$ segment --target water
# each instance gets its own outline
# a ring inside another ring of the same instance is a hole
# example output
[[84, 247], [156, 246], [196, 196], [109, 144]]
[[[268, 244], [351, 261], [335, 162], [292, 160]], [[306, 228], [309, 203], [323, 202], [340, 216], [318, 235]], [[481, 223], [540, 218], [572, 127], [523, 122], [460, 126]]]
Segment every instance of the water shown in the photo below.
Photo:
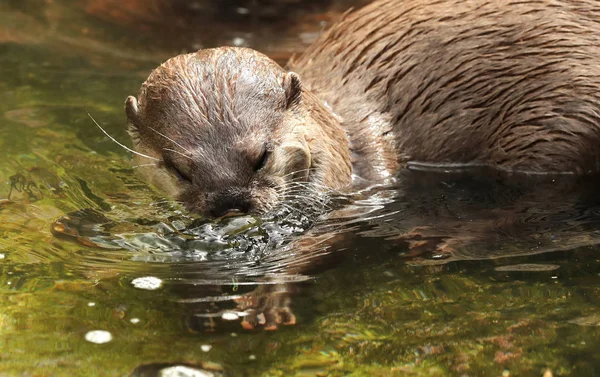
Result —
[[148, 376], [160, 369], [217, 376], [541, 376], [592, 376], [598, 373], [599, 275], [600, 203], [596, 178], [507, 176], [477, 168], [451, 172], [405, 171], [396, 186], [376, 188], [349, 198], [334, 198], [305, 217], [292, 210], [259, 220], [251, 217], [229, 218], [214, 224], [189, 214], [137, 178], [128, 153], [107, 139], [86, 115], [90, 112], [114, 137], [129, 144], [123, 111], [124, 98], [135, 93], [150, 70], [171, 55], [203, 46], [239, 44], [257, 47], [282, 62], [306, 46], [329, 20], [350, 5], [351, 1], [309, 2], [307, 9], [290, 0], [286, 9], [272, 1], [196, 2], [126, 2], [103, 0], [39, 2], [6, 0], [0, 4], [0, 275], [0, 376]]

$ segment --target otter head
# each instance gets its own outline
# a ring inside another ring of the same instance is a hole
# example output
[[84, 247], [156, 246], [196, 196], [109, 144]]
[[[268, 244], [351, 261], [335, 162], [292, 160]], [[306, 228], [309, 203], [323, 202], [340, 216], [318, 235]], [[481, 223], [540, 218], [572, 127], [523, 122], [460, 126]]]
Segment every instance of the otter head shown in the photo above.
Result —
[[311, 94], [303, 90], [298, 74], [285, 71], [269, 58], [253, 50], [238, 48], [216, 48], [172, 58], [153, 71], [141, 88], [138, 98], [128, 96], [125, 107], [135, 150], [153, 159], [136, 156], [141, 173], [148, 181], [183, 203], [191, 211], [215, 217], [234, 211], [246, 213], [263, 213], [277, 206], [289, 194], [305, 184], [315, 183], [314, 187], [339, 188], [349, 182], [351, 171], [349, 153], [346, 140], [337, 118]]

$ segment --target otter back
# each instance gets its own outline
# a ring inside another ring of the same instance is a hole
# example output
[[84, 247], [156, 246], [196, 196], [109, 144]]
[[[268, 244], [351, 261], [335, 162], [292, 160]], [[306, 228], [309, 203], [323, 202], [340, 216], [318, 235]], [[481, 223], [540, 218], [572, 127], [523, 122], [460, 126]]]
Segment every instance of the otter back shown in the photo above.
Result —
[[289, 63], [289, 68], [299, 73], [305, 86], [330, 105], [343, 119], [343, 125], [349, 134], [354, 155], [353, 162], [359, 171], [389, 174], [409, 161], [432, 163], [465, 163], [488, 164], [502, 169], [532, 172], [598, 172], [600, 166], [600, 2], [593, 0], [492, 1], [488, 0], [462, 1], [382, 0], [349, 14], [314, 43], [305, 54]]

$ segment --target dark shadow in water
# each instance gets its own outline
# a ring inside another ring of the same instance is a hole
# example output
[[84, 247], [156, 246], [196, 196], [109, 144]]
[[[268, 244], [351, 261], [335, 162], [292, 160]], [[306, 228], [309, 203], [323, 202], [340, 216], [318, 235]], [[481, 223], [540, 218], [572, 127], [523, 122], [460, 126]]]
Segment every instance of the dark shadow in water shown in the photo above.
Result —
[[[111, 261], [118, 252], [136, 262], [144, 261], [152, 266], [151, 274], [166, 282], [172, 297], [182, 305], [190, 331], [229, 329], [238, 319], [247, 330], [260, 326], [274, 330], [278, 324], [295, 324], [296, 318], [292, 297], [300, 295], [310, 281], [325, 270], [334, 267], [350, 254], [363, 269], [378, 260], [401, 257], [410, 267], [441, 265], [456, 261], [497, 260], [500, 271], [552, 271], [552, 264], [523, 263], [523, 257], [596, 245], [600, 239], [600, 201], [597, 194], [600, 183], [597, 177], [507, 175], [482, 168], [467, 171], [437, 173], [413, 171], [402, 172], [395, 187], [377, 187], [349, 197], [337, 197], [313, 211], [288, 211], [260, 219], [247, 216], [226, 219], [216, 222], [173, 215], [168, 223], [146, 219], [132, 219], [120, 224], [109, 219], [110, 213], [82, 210], [64, 217], [54, 224], [54, 234], [73, 239], [83, 244], [108, 249], [100, 251], [82, 251], [80, 264], [91, 258], [96, 266], [104, 258]], [[301, 317], [310, 319], [310, 298], [304, 297]], [[128, 233], [117, 233], [120, 227], [127, 228]], [[136, 231], [136, 227], [143, 227], [144, 232]]]

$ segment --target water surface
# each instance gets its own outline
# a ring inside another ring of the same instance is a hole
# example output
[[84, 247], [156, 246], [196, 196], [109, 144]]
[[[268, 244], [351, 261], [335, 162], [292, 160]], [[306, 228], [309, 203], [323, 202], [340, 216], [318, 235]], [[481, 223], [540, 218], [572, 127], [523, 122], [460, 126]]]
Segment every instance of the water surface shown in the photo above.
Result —
[[283, 62], [293, 53], [301, 51], [327, 24], [355, 1], [308, 2], [280, 1], [173, 2], [165, 8], [163, 2], [94, 0], [41, 2], [8, 0], [0, 4], [0, 293], [0, 374], [10, 376], [140, 376], [170, 365], [186, 366], [216, 376], [542, 376], [591, 376], [598, 372], [599, 278], [600, 201], [597, 180], [568, 177], [506, 177], [481, 169], [464, 172], [403, 172], [396, 185], [376, 188], [350, 198], [340, 196], [314, 206], [309, 214], [290, 211], [271, 218], [233, 217], [216, 223], [193, 216], [137, 178], [128, 153], [107, 139], [86, 115], [90, 113], [111, 135], [129, 145], [123, 109], [125, 96], [135, 93], [151, 69], [175, 53], [223, 44], [253, 46]]

